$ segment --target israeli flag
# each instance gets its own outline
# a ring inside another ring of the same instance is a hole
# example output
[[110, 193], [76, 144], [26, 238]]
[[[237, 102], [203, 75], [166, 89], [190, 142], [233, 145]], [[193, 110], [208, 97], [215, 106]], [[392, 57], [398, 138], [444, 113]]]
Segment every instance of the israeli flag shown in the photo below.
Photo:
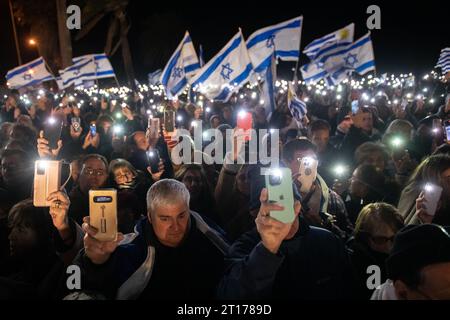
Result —
[[370, 71], [375, 71], [375, 61], [372, 40], [371, 42], [370, 32], [369, 32], [359, 39], [353, 44], [350, 46], [345, 55], [344, 62], [344, 68], [356, 71], [358, 74], [363, 75]]
[[436, 66], [436, 68], [441, 68], [442, 70], [442, 74], [448, 74], [446, 73], [450, 72], [450, 47], [442, 50], [440, 55], [439, 60]]
[[303, 17], [302, 16], [274, 25], [261, 29], [255, 32], [248, 38], [247, 43], [248, 52], [255, 72], [260, 73], [266, 70], [269, 65], [270, 66], [272, 53], [275, 49], [275, 57], [285, 61], [296, 61], [299, 59], [300, 51], [300, 41], [303, 22]]
[[265, 111], [266, 111], [266, 116], [268, 116], [276, 109], [275, 88], [275, 82], [277, 77], [276, 70], [276, 62], [274, 51], [271, 57], [270, 63], [266, 70], [264, 77], [263, 91]]
[[161, 75], [163, 70], [159, 69], [153, 72], [148, 74], [148, 79], [149, 85], [158, 85], [160, 82]]
[[46, 63], [42, 57], [8, 71], [6, 75], [7, 85], [10, 89], [18, 89], [23, 87], [36, 85], [42, 82], [47, 81], [54, 80], [54, 76], [46, 69]]
[[241, 30], [226, 44], [224, 48], [205, 65], [191, 80], [192, 87], [206, 96], [210, 99], [226, 102], [230, 98], [232, 94], [248, 81], [252, 70], [252, 66], [243, 37]]
[[370, 32], [355, 42], [336, 52], [324, 56], [318, 61], [314, 61], [302, 67], [301, 70], [304, 80], [307, 84], [314, 83], [320, 80], [325, 79], [328, 85], [334, 85], [338, 84], [347, 77], [350, 72], [355, 71], [362, 75], [370, 71], [375, 70], [375, 62]]
[[288, 85], [288, 92], [287, 96], [288, 108], [290, 111], [293, 117], [297, 122], [298, 123], [300, 123], [307, 113], [307, 108], [306, 103], [299, 99], [296, 94], [293, 86], [291, 82], [289, 82]]
[[88, 74], [84, 75], [84, 80], [92, 80], [106, 78], [115, 77], [115, 73], [107, 55], [104, 52], [99, 54], [91, 54], [78, 57], [72, 59], [74, 65], [81, 63], [91, 61], [89, 62], [94, 63], [95, 70], [94, 74]]
[[92, 57], [89, 59], [76, 59], [74, 65], [71, 66], [63, 70], [60, 70], [59, 73], [62, 80], [62, 86], [64, 89], [69, 87], [73, 85], [77, 86], [82, 84], [84, 80], [88, 80], [95, 79], [96, 70], [96, 66]]
[[166, 95], [171, 99], [179, 95], [188, 83], [188, 81], [200, 68], [199, 61], [189, 33], [186, 31], [185, 35], [164, 69], [161, 75], [161, 82], [166, 89]]
[[312, 60], [316, 60], [320, 59], [323, 55], [328, 55], [352, 43], [354, 38], [354, 23], [353, 23], [343, 28], [322, 37], [313, 41], [304, 48], [303, 53], [308, 56]]

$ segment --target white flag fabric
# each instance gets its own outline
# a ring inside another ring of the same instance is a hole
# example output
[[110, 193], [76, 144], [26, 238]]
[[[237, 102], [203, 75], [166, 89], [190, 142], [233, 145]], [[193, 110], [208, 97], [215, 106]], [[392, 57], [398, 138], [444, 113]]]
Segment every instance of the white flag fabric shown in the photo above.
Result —
[[293, 19], [274, 25], [260, 29], [255, 32], [248, 38], [247, 43], [248, 52], [255, 72], [260, 73], [264, 72], [271, 63], [272, 52], [275, 50], [275, 57], [285, 61], [296, 61], [299, 59], [300, 51], [301, 32], [303, 23], [303, 17], [300, 16]]
[[306, 103], [299, 99], [296, 94], [293, 86], [291, 82], [289, 82], [288, 85], [287, 100], [288, 108], [290, 111], [293, 117], [297, 122], [298, 123], [300, 123], [307, 113], [307, 108]]
[[54, 80], [54, 76], [46, 69], [46, 64], [44, 59], [41, 57], [28, 63], [17, 67], [7, 72], [6, 77], [7, 82], [7, 86], [11, 89], [18, 89], [23, 87], [36, 85], [45, 81]]
[[78, 57], [72, 59], [73, 65], [63, 70], [59, 71], [62, 81], [62, 85], [64, 89], [73, 85], [77, 86], [83, 84], [83, 81], [93, 80], [105, 78], [115, 77], [115, 74], [111, 64], [106, 54], [102, 53], [103, 54], [91, 54]]
[[169, 60], [161, 75], [160, 81], [166, 89], [166, 95], [171, 99], [179, 95], [188, 83], [188, 81], [200, 68], [200, 63], [190, 36], [188, 32], [186, 31], [185, 35], [177, 48]]
[[450, 47], [442, 50], [437, 64], [436, 67], [442, 69], [442, 74], [448, 74], [446, 73], [450, 72]]
[[82, 59], [76, 60], [75, 64], [63, 70], [60, 70], [59, 73], [62, 80], [62, 86], [64, 89], [74, 85], [76, 86], [82, 84], [83, 80], [86, 80], [94, 78], [95, 80], [96, 66], [92, 57], [89, 59]]
[[304, 48], [303, 53], [307, 55], [312, 61], [319, 59], [322, 55], [329, 54], [347, 45], [352, 43], [354, 38], [354, 23], [352, 23], [347, 26], [313, 41]]
[[362, 75], [370, 71], [375, 70], [375, 62], [372, 43], [369, 32], [364, 36], [353, 43], [338, 51], [325, 55], [318, 61], [314, 61], [302, 67], [301, 70], [304, 80], [307, 84], [314, 83], [323, 79], [327, 82], [328, 85], [337, 85], [347, 77], [350, 72], [355, 71]]
[[72, 59], [73, 63], [76, 64], [82, 61], [93, 61], [95, 65], [95, 74], [86, 74], [83, 78], [83, 80], [92, 80], [106, 78], [115, 77], [115, 73], [107, 55], [104, 52], [99, 54], [91, 54], [78, 57]]
[[241, 30], [224, 46], [221, 51], [208, 62], [191, 80], [192, 87], [196, 90], [202, 93], [210, 99], [227, 102], [232, 94], [248, 81], [252, 70], [252, 65], [250, 60], [245, 42], [244, 42]]

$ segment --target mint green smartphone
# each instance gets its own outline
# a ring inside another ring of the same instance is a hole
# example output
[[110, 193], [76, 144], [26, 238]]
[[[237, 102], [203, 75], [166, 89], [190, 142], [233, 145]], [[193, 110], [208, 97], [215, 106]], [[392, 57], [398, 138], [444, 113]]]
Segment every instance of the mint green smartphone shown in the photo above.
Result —
[[285, 209], [282, 211], [274, 211], [270, 212], [270, 216], [275, 219], [281, 222], [286, 223], [291, 223], [295, 220], [294, 203], [293, 191], [292, 176], [291, 170], [288, 168], [279, 168], [275, 169], [271, 169], [268, 175], [265, 176], [266, 187], [268, 190], [268, 198], [269, 202], [281, 204]]

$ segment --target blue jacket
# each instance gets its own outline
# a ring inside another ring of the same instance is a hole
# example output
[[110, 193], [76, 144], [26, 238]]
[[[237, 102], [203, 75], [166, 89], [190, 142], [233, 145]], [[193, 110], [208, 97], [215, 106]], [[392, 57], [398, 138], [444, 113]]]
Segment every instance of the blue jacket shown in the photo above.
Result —
[[182, 244], [176, 248], [170, 248], [163, 245], [158, 241], [152, 227], [147, 218], [143, 218], [135, 228], [135, 233], [127, 235], [111, 256], [107, 262], [101, 265], [96, 265], [92, 263], [83, 250], [77, 259], [77, 263], [82, 269], [82, 289], [100, 292], [110, 299], [114, 298], [122, 300], [135, 299], [159, 299], [214, 298], [217, 285], [223, 272], [224, 256], [228, 246], [217, 232], [208, 226], [198, 214], [191, 211], [190, 224], [188, 234]]
[[308, 299], [312, 300], [325, 299], [340, 299], [347, 298], [349, 294], [345, 288], [351, 285], [352, 278], [351, 269], [346, 251], [342, 242], [333, 234], [326, 230], [308, 226], [300, 217], [300, 226], [298, 231], [292, 239], [283, 242], [277, 254], [273, 254], [264, 247], [259, 234], [256, 229], [244, 234], [231, 247], [227, 258], [229, 265], [225, 275], [220, 284], [218, 294], [221, 299]]

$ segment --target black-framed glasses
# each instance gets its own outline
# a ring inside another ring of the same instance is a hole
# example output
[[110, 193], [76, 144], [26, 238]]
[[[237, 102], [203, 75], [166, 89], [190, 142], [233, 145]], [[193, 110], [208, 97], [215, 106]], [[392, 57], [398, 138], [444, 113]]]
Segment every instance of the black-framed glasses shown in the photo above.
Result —
[[92, 176], [102, 176], [106, 174], [106, 173], [103, 169], [99, 169], [83, 168], [82, 173], [83, 175]]

